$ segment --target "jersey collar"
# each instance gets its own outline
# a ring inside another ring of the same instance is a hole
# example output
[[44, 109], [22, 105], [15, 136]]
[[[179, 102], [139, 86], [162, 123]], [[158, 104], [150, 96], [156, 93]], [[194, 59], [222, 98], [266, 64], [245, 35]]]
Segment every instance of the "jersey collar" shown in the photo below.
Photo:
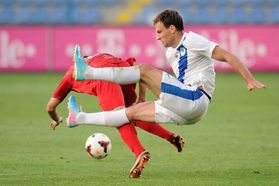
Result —
[[178, 44], [175, 49], [177, 50], [179, 48], [186, 38], [186, 33], [184, 32], [182, 37], [179, 43]]

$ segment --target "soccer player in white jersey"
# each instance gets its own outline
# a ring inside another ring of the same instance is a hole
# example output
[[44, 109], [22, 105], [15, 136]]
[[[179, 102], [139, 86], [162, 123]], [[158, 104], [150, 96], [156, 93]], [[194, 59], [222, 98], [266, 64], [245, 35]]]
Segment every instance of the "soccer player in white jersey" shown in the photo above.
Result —
[[140, 120], [152, 122], [171, 123], [180, 125], [193, 124], [199, 121], [206, 113], [215, 89], [215, 75], [213, 59], [229, 63], [242, 77], [246, 82], [249, 92], [255, 88], [265, 88], [264, 84], [256, 80], [249, 71], [238, 58], [213, 42], [208, 40], [201, 35], [191, 32], [185, 32], [183, 26], [183, 20], [177, 11], [173, 10], [165, 10], [158, 15], [154, 20], [154, 25], [156, 33], [156, 39], [161, 42], [163, 46], [167, 48], [166, 56], [174, 72], [175, 76], [169, 74], [153, 67], [143, 64], [131, 67], [115, 68], [93, 68], [88, 66], [83, 60], [78, 45], [75, 49], [74, 59], [75, 65], [75, 70], [74, 75], [77, 80], [81, 80], [90, 79], [112, 81], [121, 84], [128, 84], [142, 81], [159, 99], [155, 101], [149, 101], [136, 104], [124, 109], [115, 111], [92, 113], [85, 113], [80, 111], [74, 99], [69, 99], [69, 109], [68, 126], [76, 126], [82, 124], [87, 124], [104, 125], [118, 127], [133, 120]]

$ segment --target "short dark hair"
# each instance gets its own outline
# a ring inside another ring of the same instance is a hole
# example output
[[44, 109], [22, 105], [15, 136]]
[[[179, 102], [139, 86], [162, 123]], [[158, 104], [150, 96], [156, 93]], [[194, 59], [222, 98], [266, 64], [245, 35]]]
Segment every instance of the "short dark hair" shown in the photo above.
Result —
[[154, 26], [157, 22], [162, 22], [166, 28], [168, 28], [172, 25], [174, 25], [176, 27], [177, 31], [183, 31], [184, 29], [183, 20], [179, 13], [177, 11], [169, 9], [167, 9], [157, 15], [153, 22]]

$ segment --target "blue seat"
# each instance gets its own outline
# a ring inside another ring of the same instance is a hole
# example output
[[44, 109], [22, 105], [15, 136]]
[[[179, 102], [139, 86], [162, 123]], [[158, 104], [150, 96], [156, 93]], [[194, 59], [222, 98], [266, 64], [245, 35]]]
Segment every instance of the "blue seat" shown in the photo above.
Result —
[[69, 21], [68, 11], [67, 7], [61, 6], [46, 6], [48, 7], [44, 7], [40, 10], [43, 11], [39, 14], [39, 11], [38, 14], [39, 15], [41, 15], [45, 17], [43, 21], [43, 23], [48, 24], [67, 24]]
[[132, 22], [136, 24], [144, 24], [151, 25], [153, 24], [153, 20], [157, 14], [161, 11], [161, 9], [157, 9], [157, 7], [151, 6], [145, 6], [140, 13], [135, 15], [135, 17], [134, 17]]
[[13, 1], [9, 0], [0, 0], [0, 5], [2, 6], [6, 6], [11, 5]]
[[250, 22], [256, 24], [256, 23], [260, 23], [260, 24], [265, 22], [265, 16], [264, 9], [261, 7], [257, 7], [259, 6], [255, 7], [254, 7], [251, 13], [251, 18]]
[[267, 23], [279, 23], [279, 6], [274, 6], [276, 7], [272, 7], [268, 13], [266, 14], [265, 21]]
[[211, 5], [213, 0], [176, 0], [175, 3], [172, 2], [174, 1], [169, 1], [173, 3], [172, 4], [175, 4], [173, 5], [177, 4], [177, 6], [181, 7], [189, 5], [195, 5], [199, 7], [203, 7], [206, 6]]
[[83, 6], [79, 6], [74, 8], [72, 14], [73, 14], [73, 18], [72, 23], [77, 24], [87, 24], [102, 23], [102, 17], [101, 13], [98, 9], [90, 7]]
[[244, 23], [248, 21], [245, 19], [247, 19], [245, 11], [246, 10], [242, 7], [234, 7], [234, 9], [232, 14], [229, 18], [228, 16], [228, 23], [238, 24], [242, 24]]
[[[178, 9], [186, 23], [195, 24], [224, 24], [228, 23], [237, 24], [252, 24], [279, 23], [279, 0], [235, 0], [231, 1], [223, 0], [178, 0], [174, 1], [166, 0], [153, 0], [150, 5], [143, 6], [143, 8], [141, 12], [133, 17], [132, 23], [139, 24], [151, 24], [154, 17], [160, 12], [169, 8]], [[103, 17], [104, 13], [104, 9], [111, 5], [116, 5], [127, 4], [129, 1], [117, 0], [0, 0], [0, 24], [83, 24], [101, 24], [105, 23]]]
[[185, 8], [180, 11], [181, 15], [182, 16], [185, 23], [194, 24], [204, 24], [209, 23], [212, 18], [213, 20], [213, 18], [209, 11], [208, 7], [188, 6], [190, 7]]
[[191, 18], [191, 11], [187, 8], [182, 8], [184, 9], [180, 9], [178, 10], [183, 19], [184, 23], [187, 24], [191, 24], [192, 23]]
[[153, 4], [155, 4], [155, 6], [165, 7], [168, 6], [173, 6], [174, 2], [173, 4], [173, 1], [167, 0], [153, 0]]
[[256, 6], [251, 6], [249, 10], [247, 8], [243, 7], [237, 7], [233, 15], [230, 19], [232, 20], [232, 23], [248, 24], [252, 24], [263, 23], [265, 22], [265, 15], [263, 9]]
[[31, 7], [25, 6], [19, 6], [21, 7], [17, 6], [19, 7], [13, 7], [13, 14], [12, 19], [11, 19], [13, 23], [20, 24], [29, 24], [29, 20], [32, 16], [31, 15]]
[[210, 15], [210, 20], [208, 20], [209, 22], [207, 23], [214, 24], [227, 24], [228, 22], [228, 17], [230, 16], [230, 12], [225, 8], [222, 8], [218, 9], [212, 13], [211, 17]]
[[[65, 4], [70, 1], [64, 0], [12, 0], [11, 2], [11, 0], [9, 1], [13, 4], [18, 4], [24, 6], [40, 5], [43, 5], [41, 6], [48, 4], [55, 5], [53, 6], [58, 5]], [[3, 0], [5, 1], [7, 1], [7, 0]], [[2, 0], [0, 0], [2, 1], [4, 1]]]
[[101, 2], [103, 1], [94, 0], [73, 0], [74, 8], [81, 6], [92, 6], [96, 5], [94, 6], [98, 6], [103, 3]]
[[13, 23], [11, 21], [11, 19], [13, 16], [12, 8], [10, 6], [6, 6], [2, 5], [0, 7], [0, 23], [3, 24], [9, 24]]
[[99, 6], [103, 7], [109, 5], [119, 4], [123, 2], [120, 0], [73, 0], [74, 7], [75, 6], [80, 6], [84, 5], [96, 7]]

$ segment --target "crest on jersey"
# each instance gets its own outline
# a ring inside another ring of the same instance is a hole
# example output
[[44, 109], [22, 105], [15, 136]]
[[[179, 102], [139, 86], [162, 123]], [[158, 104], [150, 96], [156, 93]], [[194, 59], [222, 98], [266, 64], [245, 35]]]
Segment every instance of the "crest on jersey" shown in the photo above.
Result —
[[186, 49], [183, 47], [181, 47], [180, 50], [180, 56], [184, 56], [186, 53]]

